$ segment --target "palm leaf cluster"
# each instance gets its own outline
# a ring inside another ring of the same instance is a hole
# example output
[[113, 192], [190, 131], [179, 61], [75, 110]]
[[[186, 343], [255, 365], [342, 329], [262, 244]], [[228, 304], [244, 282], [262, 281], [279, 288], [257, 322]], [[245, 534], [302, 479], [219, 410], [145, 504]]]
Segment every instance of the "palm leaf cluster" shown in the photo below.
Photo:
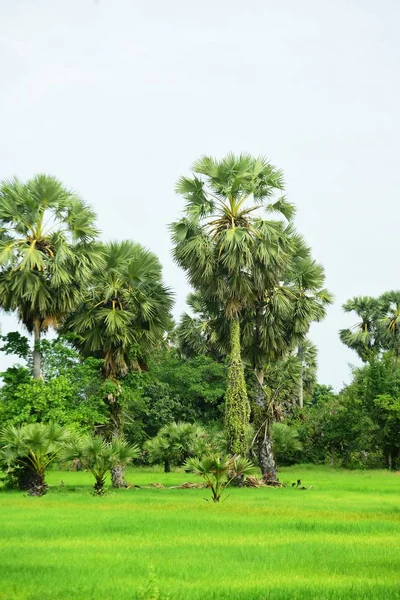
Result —
[[368, 296], [354, 297], [343, 304], [343, 308], [346, 313], [355, 313], [359, 319], [353, 327], [340, 330], [339, 334], [342, 342], [357, 353], [363, 362], [368, 362], [382, 351], [389, 350], [394, 352], [396, 359], [399, 355], [400, 345], [400, 291], [389, 291], [376, 298]]
[[279, 261], [279, 238], [282, 234], [284, 224], [274, 221], [266, 221], [261, 214], [269, 209], [291, 217], [294, 209], [283, 198], [269, 203], [275, 192], [283, 189], [283, 175], [264, 158], [256, 159], [248, 155], [228, 156], [219, 162], [209, 157], [203, 157], [192, 166], [193, 176], [180, 178], [176, 188], [177, 192], [184, 197], [186, 203], [183, 217], [171, 226], [174, 248], [174, 258], [186, 272], [190, 284], [208, 299], [222, 301], [228, 315], [234, 314], [252, 295], [252, 268], [258, 262], [265, 266]]
[[234, 480], [242, 479], [243, 481], [246, 477], [254, 475], [257, 470], [251, 461], [244, 457], [236, 455], [232, 456], [226, 455], [211, 454], [200, 458], [197, 457], [188, 459], [185, 464], [185, 469], [196, 474], [204, 479], [207, 487], [211, 490], [213, 502], [219, 502], [224, 491]]
[[169, 472], [172, 465], [182, 465], [188, 457], [199, 456], [203, 455], [209, 448], [210, 441], [206, 431], [201, 426], [194, 424], [182, 422], [173, 422], [162, 427], [156, 437], [145, 443], [145, 448], [151, 463], [163, 463], [165, 472]]
[[0, 187], [0, 303], [4, 310], [16, 310], [21, 321], [32, 332], [36, 321], [42, 331], [58, 323], [63, 316], [75, 308], [79, 301], [82, 286], [91, 280], [93, 268], [102, 263], [99, 248], [94, 242], [98, 234], [95, 224], [95, 215], [91, 208], [80, 199], [78, 195], [65, 189], [57, 179], [46, 175], [38, 175], [24, 183], [17, 179], [3, 182]]
[[2, 429], [0, 433], [0, 462], [7, 465], [8, 469], [15, 472], [15, 477], [21, 489], [26, 489], [32, 495], [43, 495], [46, 491], [45, 473], [47, 469], [59, 456], [61, 443], [65, 441], [68, 435], [65, 429], [55, 423], [34, 423], [19, 427], [10, 425]]
[[86, 356], [95, 356], [104, 359], [104, 370], [106, 377], [118, 379], [123, 376], [144, 357], [158, 343], [170, 325], [170, 312], [172, 305], [172, 292], [162, 283], [161, 266], [156, 256], [139, 245], [129, 241], [111, 242], [103, 246], [104, 267], [95, 273], [91, 285], [79, 307], [66, 323], [65, 329], [75, 333], [74, 343]]

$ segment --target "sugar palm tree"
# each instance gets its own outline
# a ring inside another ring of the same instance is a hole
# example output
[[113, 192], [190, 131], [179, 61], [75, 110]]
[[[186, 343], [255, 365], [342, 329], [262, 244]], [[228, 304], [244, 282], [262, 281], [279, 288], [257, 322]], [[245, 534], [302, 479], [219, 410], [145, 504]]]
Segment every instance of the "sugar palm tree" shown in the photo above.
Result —
[[[65, 330], [76, 334], [72, 341], [85, 356], [92, 356], [103, 359], [103, 373], [106, 384], [106, 399], [109, 409], [109, 424], [106, 435], [107, 439], [123, 437], [123, 414], [120, 400], [122, 390], [121, 381], [130, 370], [145, 368], [146, 355], [160, 343], [171, 322], [172, 293], [164, 286], [161, 276], [161, 265], [155, 255], [132, 241], [106, 243], [103, 247], [105, 267], [96, 273], [93, 279], [93, 284], [88, 290], [81, 305], [65, 324]], [[118, 487], [124, 484], [122, 470], [116, 466], [113, 470], [113, 484]]]
[[287, 276], [287, 288], [292, 296], [290, 304], [290, 317], [288, 321], [289, 338], [298, 346], [298, 355], [301, 366], [301, 374], [299, 380], [299, 406], [303, 407], [304, 368], [303, 367], [307, 351], [309, 363], [312, 359], [312, 350], [306, 339], [311, 324], [323, 320], [326, 315], [327, 308], [333, 301], [333, 295], [324, 287], [325, 281], [325, 273], [323, 267], [309, 256], [294, 256], [289, 265]]
[[92, 271], [102, 262], [98, 246], [94, 242], [98, 234], [95, 224], [95, 213], [76, 194], [68, 190], [56, 178], [46, 175], [38, 175], [24, 183], [16, 178], [0, 183], [0, 305], [4, 310], [16, 312], [19, 319], [34, 338], [33, 361], [33, 374], [35, 378], [41, 378], [41, 357], [39, 343], [42, 335], [50, 327], [57, 327], [60, 321], [76, 307], [92, 275]]
[[240, 311], [253, 297], [251, 273], [255, 261], [268, 267], [279, 259], [279, 246], [276, 242], [276, 222], [263, 220], [260, 209], [270, 210], [291, 219], [293, 207], [282, 198], [274, 199], [275, 192], [283, 189], [283, 174], [263, 158], [254, 158], [249, 155], [236, 156], [230, 154], [220, 161], [206, 156], [193, 164], [193, 177], [182, 177], [177, 184], [177, 192], [185, 198], [186, 205], [183, 217], [171, 226], [174, 246], [174, 258], [187, 274], [189, 282], [207, 300], [220, 302], [230, 323], [230, 356], [227, 387], [225, 424], [228, 442], [228, 450], [233, 453], [242, 453], [246, 451], [246, 427], [250, 413], [241, 355]]
[[17, 427], [12, 425], [6, 426], [0, 433], [0, 460], [11, 469], [16, 469], [20, 489], [26, 489], [30, 495], [43, 496], [47, 490], [45, 475], [47, 469], [59, 456], [62, 442], [66, 440], [68, 434], [62, 427], [54, 423], [34, 423]]
[[207, 447], [208, 437], [204, 429], [196, 424], [181, 422], [177, 423], [173, 422], [162, 427], [156, 437], [148, 441], [145, 446], [151, 463], [164, 463], [164, 472], [170, 472], [172, 465], [182, 465], [185, 460], [191, 456], [200, 456]]
[[379, 320], [384, 316], [383, 311], [382, 302], [378, 299], [367, 296], [355, 297], [343, 304], [343, 308], [346, 313], [354, 312], [361, 319], [350, 329], [344, 329], [340, 330], [339, 335], [342, 342], [357, 353], [363, 362], [369, 362], [379, 351], [381, 346], [380, 339], [380, 335]]
[[107, 442], [99, 436], [88, 436], [73, 436], [64, 444], [61, 453], [60, 458], [66, 461], [79, 460], [83, 468], [91, 472], [95, 479], [94, 488], [94, 494], [100, 496], [104, 494], [104, 489], [107, 473], [117, 465], [125, 466], [134, 458], [138, 457], [140, 453], [138, 446], [129, 444], [123, 440], [119, 439], [113, 439]]
[[303, 408], [303, 395], [305, 391], [308, 395], [312, 394], [314, 388], [317, 380], [317, 370], [318, 366], [317, 355], [317, 347], [308, 339], [304, 339], [298, 347], [297, 352], [297, 356], [300, 363], [299, 392], [299, 404], [300, 408]]

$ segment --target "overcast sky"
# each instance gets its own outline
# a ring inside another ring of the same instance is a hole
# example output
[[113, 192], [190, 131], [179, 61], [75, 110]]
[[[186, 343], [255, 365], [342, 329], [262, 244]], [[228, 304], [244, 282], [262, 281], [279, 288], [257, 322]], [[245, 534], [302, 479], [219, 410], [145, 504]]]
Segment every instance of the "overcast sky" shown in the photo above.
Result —
[[[312, 247], [315, 258], [325, 266], [328, 287], [337, 299], [324, 322], [313, 327], [311, 339], [319, 346], [320, 381], [338, 388], [350, 378], [349, 364], [357, 360], [338, 340], [338, 330], [352, 323], [352, 319], [342, 313], [341, 304], [354, 295], [377, 295], [387, 290], [400, 288], [397, 250], [400, 118], [399, 43], [400, 3], [396, 0], [338, 0], [329, 3], [318, 0], [197, 0], [0, 0], [0, 180], [15, 175], [25, 179], [40, 171], [55, 175], [78, 192], [96, 209], [103, 238], [133, 238], [157, 253], [163, 263], [165, 280], [176, 291], [176, 316], [184, 310], [187, 291], [184, 274], [173, 264], [167, 224], [179, 215], [183, 203], [174, 193], [175, 180], [204, 152], [221, 158], [228, 151], [264, 154], [285, 173], [288, 197], [298, 208], [297, 226]], [[1, 316], [3, 332], [16, 328], [11, 319]]]

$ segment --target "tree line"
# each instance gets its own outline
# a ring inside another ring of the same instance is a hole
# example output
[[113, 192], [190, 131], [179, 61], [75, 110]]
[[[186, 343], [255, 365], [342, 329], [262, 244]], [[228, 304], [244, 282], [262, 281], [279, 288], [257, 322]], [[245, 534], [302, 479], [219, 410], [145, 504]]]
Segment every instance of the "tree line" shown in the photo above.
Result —
[[[317, 409], [323, 413], [334, 395], [330, 391], [316, 400], [316, 349], [307, 338], [311, 323], [321, 321], [334, 298], [325, 286], [324, 267], [315, 261], [304, 237], [295, 229], [295, 207], [285, 198], [283, 174], [264, 158], [230, 154], [221, 160], [203, 157], [192, 166], [191, 175], [180, 178], [175, 189], [184, 202], [181, 216], [170, 225], [174, 259], [186, 274], [192, 291], [188, 299], [189, 312], [174, 324], [172, 317], [174, 294], [163, 280], [160, 262], [153, 253], [131, 240], [101, 243], [93, 209], [55, 178], [41, 174], [24, 183], [15, 178], [0, 184], [0, 307], [16, 316], [33, 338], [32, 348], [25, 337], [15, 333], [3, 337], [3, 351], [23, 357], [27, 366], [15, 366], [4, 372], [0, 400], [0, 420], [4, 425], [52, 421], [99, 435], [107, 445], [117, 440], [143, 445], [172, 422], [196, 423], [223, 434], [226, 454], [250, 456], [259, 464], [264, 481], [274, 483], [278, 478], [273, 448], [273, 423], [286, 420], [286, 427], [276, 428], [275, 438], [291, 440], [292, 458], [282, 455], [282, 461], [296, 459], [301, 445], [308, 460], [326, 460], [326, 447], [317, 458], [307, 455], [306, 427]], [[362, 322], [357, 330], [342, 330], [340, 338], [368, 362], [362, 373], [390, 363], [397, 370], [398, 346], [397, 296], [388, 294], [374, 304], [364, 299], [352, 300], [345, 309], [361, 311]], [[388, 397], [394, 390], [378, 394], [387, 400], [369, 401], [368, 418], [377, 422], [377, 413], [394, 415]], [[113, 484], [117, 487], [126, 485], [122, 462], [112, 465]], [[58, 333], [53, 342], [43, 338], [50, 328]], [[335, 442], [328, 451], [339, 454], [341, 446]], [[396, 432], [394, 424], [386, 426], [390, 437]]]

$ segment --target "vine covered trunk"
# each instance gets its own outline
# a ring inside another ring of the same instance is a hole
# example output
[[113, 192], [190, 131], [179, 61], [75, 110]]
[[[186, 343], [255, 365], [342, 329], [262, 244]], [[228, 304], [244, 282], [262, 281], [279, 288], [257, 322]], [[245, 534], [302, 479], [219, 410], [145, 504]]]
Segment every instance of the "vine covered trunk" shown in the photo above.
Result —
[[300, 345], [298, 348], [298, 357], [300, 361], [300, 368], [299, 389], [299, 407], [303, 409], [304, 403], [304, 394], [303, 373], [303, 347]]
[[262, 477], [266, 483], [270, 482], [271, 483], [278, 481], [276, 465], [273, 453], [271, 436], [270, 431], [270, 423], [266, 423], [263, 435], [260, 436], [258, 446], [258, 456]]
[[36, 320], [33, 327], [34, 343], [32, 355], [33, 365], [33, 379], [42, 379], [41, 365], [42, 359], [39, 345], [41, 336], [40, 327], [40, 323]]
[[[116, 394], [109, 393], [107, 397], [110, 413], [110, 426], [108, 436], [108, 440], [122, 438], [123, 434], [122, 411], [120, 403]], [[117, 488], [126, 488], [128, 485], [124, 476], [124, 468], [122, 465], [118, 464], [111, 469], [111, 475], [112, 487]]]
[[261, 367], [256, 370], [257, 382], [254, 396], [255, 400], [255, 409], [254, 409], [256, 433], [255, 440], [258, 460], [263, 480], [267, 483], [271, 483], [278, 482], [277, 469], [273, 451], [271, 433], [271, 427], [273, 420], [273, 416], [270, 403], [269, 405], [263, 383], [263, 371]]
[[240, 326], [238, 318], [233, 318], [230, 323], [230, 359], [228, 369], [227, 388], [225, 400], [225, 426], [227, 441], [227, 449], [230, 454], [247, 455], [247, 446], [246, 433], [250, 415], [250, 407], [248, 399], [244, 373], [244, 369], [241, 354], [240, 331]]

